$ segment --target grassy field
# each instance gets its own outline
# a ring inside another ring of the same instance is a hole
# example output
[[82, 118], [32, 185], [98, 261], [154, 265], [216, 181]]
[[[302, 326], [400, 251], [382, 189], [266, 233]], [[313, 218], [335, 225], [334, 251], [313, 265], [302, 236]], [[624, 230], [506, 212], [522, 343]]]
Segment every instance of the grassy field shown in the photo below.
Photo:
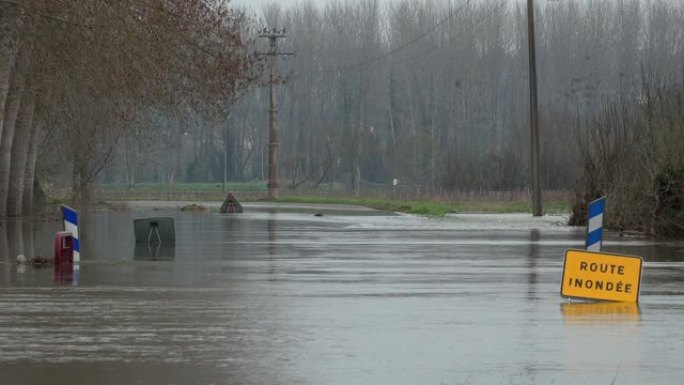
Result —
[[[122, 185], [105, 184], [96, 186], [96, 190], [106, 192], [128, 192], [132, 194], [139, 193], [153, 192], [157, 193], [168, 192], [222, 192], [223, 187], [222, 183], [178, 183], [172, 184], [150, 183], [138, 183], [132, 188]], [[263, 192], [267, 191], [266, 184], [261, 182], [248, 182], [232, 183], [232, 182], [227, 185], [230, 191], [238, 192], [242, 191], [259, 192]]]
[[[339, 190], [292, 191], [281, 187], [278, 202], [297, 203], [338, 204], [359, 205], [388, 211], [410, 213], [423, 215], [440, 216], [451, 213], [524, 213], [531, 212], [531, 201], [523, 194], [501, 194], [501, 198], [497, 199], [498, 195], [489, 193], [456, 195], [449, 198], [425, 195], [418, 197], [394, 194], [389, 191], [380, 196], [368, 194], [357, 197], [349, 197], [350, 192]], [[142, 183], [133, 188], [114, 185], [100, 185], [96, 187], [96, 199], [110, 201], [155, 200], [192, 201], [221, 201], [224, 196], [221, 183], [185, 183], [173, 185]], [[247, 183], [229, 183], [227, 187], [231, 192], [235, 192], [238, 198], [243, 202], [266, 201], [266, 185], [257, 181]], [[549, 194], [544, 204], [544, 211], [550, 214], [569, 213], [571, 209], [570, 201], [559, 194]]]
[[[338, 204], [360, 205], [387, 211], [436, 216], [441, 216], [452, 213], [523, 213], [532, 211], [532, 202], [514, 201], [482, 201], [478, 200], [455, 202], [400, 200], [394, 200], [370, 198], [332, 198], [301, 196], [286, 196], [278, 199], [278, 202], [301, 203]], [[544, 208], [546, 213], [552, 214], [569, 213], [571, 208], [569, 202], [556, 201], [558, 202], [545, 202]]]

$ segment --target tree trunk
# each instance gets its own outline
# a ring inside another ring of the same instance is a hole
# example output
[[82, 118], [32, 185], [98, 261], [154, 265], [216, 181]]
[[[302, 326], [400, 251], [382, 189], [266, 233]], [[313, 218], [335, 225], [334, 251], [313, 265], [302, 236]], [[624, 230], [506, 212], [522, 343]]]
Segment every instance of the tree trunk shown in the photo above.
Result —
[[23, 94], [15, 128], [15, 133], [13, 141], [10, 168], [10, 179], [7, 202], [7, 216], [20, 216], [22, 213], [22, 202], [25, 185], [26, 165], [29, 151], [35, 104], [35, 99], [28, 80]]
[[33, 214], [33, 204], [34, 198], [33, 196], [34, 190], [36, 165], [39, 147], [40, 144], [43, 138], [44, 128], [44, 120], [34, 117], [29, 144], [29, 150], [26, 165], [24, 181], [25, 184], [24, 191], [22, 198], [22, 215], [26, 216]]
[[84, 159], [92, 159], [92, 156], [83, 156], [76, 154], [74, 158], [72, 182], [73, 184], [73, 201], [77, 208], [81, 208], [84, 209], [89, 207], [93, 194], [93, 187], [91, 179], [92, 175], [89, 169], [90, 167], [90, 163]]
[[7, 216], [7, 200], [10, 181], [10, 170], [12, 150], [12, 146], [16, 122], [24, 87], [24, 77], [21, 72], [21, 67], [15, 71], [7, 98], [3, 120], [3, 134], [0, 143], [0, 218]]
[[81, 167], [79, 183], [79, 189], [80, 195], [77, 201], [78, 206], [84, 209], [89, 208], [92, 201], [93, 193], [93, 184], [89, 177], [85, 167]]
[[1, 14], [0, 19], [0, 140], [2, 140], [3, 130], [4, 113], [12, 77], [12, 71], [15, 61], [13, 38], [13, 30], [12, 21], [10, 17]]
[[130, 189], [135, 188], [135, 167], [131, 165], [134, 161], [131, 158], [129, 147], [129, 141], [128, 134], [125, 134], [123, 139], [124, 141], [124, 158], [126, 178], [126, 189]]
[[[4, 222], [0, 221], [0, 255], [3, 256], [3, 260], [6, 261], [6, 258], [14, 258], [11, 256], [9, 248], [9, 226], [11, 222]], [[11, 271], [11, 269], [8, 268], [4, 269], [7, 272]], [[7, 275], [5, 278], [5, 282], [9, 282]], [[15, 260], [11, 259], [9, 260]]]

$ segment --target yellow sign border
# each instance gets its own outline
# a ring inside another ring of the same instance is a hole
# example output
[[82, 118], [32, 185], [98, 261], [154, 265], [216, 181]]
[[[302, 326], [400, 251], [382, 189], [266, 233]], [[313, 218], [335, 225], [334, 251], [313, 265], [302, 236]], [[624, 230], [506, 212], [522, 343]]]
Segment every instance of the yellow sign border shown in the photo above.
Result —
[[636, 295], [636, 300], [633, 302], [638, 304], [641, 290], [641, 282], [643, 274], [643, 258], [639, 256], [622, 254], [603, 252], [597, 252], [581, 249], [572, 249], [566, 249], [564, 256], [560, 291], [560, 295], [564, 298], [571, 298], [597, 301], [618, 302], [626, 302], [624, 301], [613, 300], [607, 299], [566, 295], [563, 292], [565, 280], [566, 270], [567, 256], [569, 252], [578, 252], [599, 255], [638, 259], [640, 262], [639, 274], [637, 282], [638, 288]]

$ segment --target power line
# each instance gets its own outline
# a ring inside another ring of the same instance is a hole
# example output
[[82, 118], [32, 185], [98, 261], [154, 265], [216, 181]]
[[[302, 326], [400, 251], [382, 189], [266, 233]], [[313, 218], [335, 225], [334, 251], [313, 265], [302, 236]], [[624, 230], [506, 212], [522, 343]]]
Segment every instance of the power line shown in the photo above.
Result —
[[[421, 33], [403, 44], [387, 52], [369, 59], [355, 63], [338, 67], [337, 66], [324, 68], [314, 72], [319, 74], [323, 73], [346, 72], [359, 69], [373, 64], [398, 53], [404, 50], [410, 46], [420, 41], [436, 31], [448, 22], [459, 12], [466, 8], [470, 2], [468, 1], [459, 7], [452, 9], [449, 14], [425, 32]], [[503, 7], [505, 3], [501, 2], [499, 5], [494, 7], [480, 19], [473, 23], [473, 27], [477, 26], [492, 16], [495, 12]], [[442, 47], [433, 47], [423, 52], [414, 55], [394, 64], [401, 64], [419, 57], [423, 57]], [[295, 80], [303, 76], [301, 74], [296, 76], [290, 76], [287, 80]], [[458, 34], [451, 37], [457, 37], [462, 34]]]
[[[432, 46], [425, 50], [416, 54], [410, 56], [400, 61], [393, 63], [396, 64], [402, 64], [413, 60], [417, 58], [422, 58], [434, 52], [443, 47], [436, 46]], [[473, 26], [477, 26], [493, 15], [495, 11], [499, 10], [503, 6], [502, 2], [498, 7], [494, 7], [488, 12], [480, 19], [473, 24]]]
[[403, 44], [391, 50], [386, 53], [367, 60], [343, 67], [337, 70], [345, 71], [368, 65], [393, 55], [416, 43], [431, 34], [451, 20], [455, 15], [469, 5], [470, 1], [468, 0], [459, 7], [454, 9], [445, 17], [428, 30]]

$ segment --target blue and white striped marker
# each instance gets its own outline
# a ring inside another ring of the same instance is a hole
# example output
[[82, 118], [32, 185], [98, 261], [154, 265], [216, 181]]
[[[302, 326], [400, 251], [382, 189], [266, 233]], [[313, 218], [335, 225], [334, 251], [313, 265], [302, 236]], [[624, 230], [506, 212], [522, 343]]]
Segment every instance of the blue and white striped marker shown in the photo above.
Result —
[[589, 251], [593, 251], [597, 252], [601, 251], [603, 227], [603, 217], [605, 209], [606, 199], [604, 196], [588, 204], [588, 217], [587, 230], [586, 249]]
[[73, 235], [73, 262], [76, 264], [80, 262], [80, 250], [78, 230], [78, 220], [77, 211], [65, 205], [62, 205], [63, 220], [64, 226], [64, 231], [69, 232]]

